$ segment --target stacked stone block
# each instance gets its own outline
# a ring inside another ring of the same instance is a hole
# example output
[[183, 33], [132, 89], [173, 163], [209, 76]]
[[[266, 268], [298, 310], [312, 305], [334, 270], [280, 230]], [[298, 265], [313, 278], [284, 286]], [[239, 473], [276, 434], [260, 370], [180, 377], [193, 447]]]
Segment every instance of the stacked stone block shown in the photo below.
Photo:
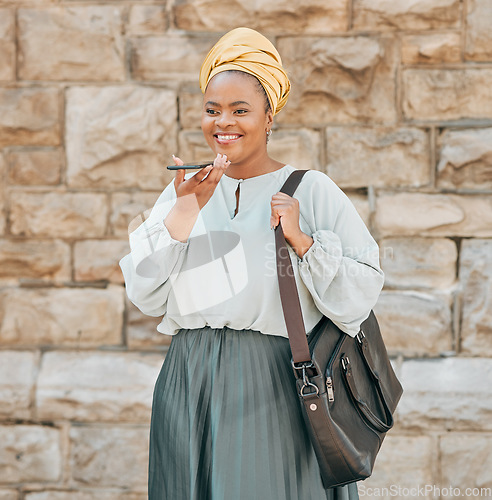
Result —
[[[492, 498], [492, 142], [492, 8], [489, 0], [332, 0], [229, 2], [195, 0], [0, 0], [0, 500], [142, 500], [146, 498], [148, 435], [153, 386], [171, 339], [155, 331], [159, 318], [146, 318], [126, 299], [118, 260], [128, 252], [128, 226], [137, 223], [172, 178], [165, 168], [174, 153], [189, 161], [212, 157], [200, 132], [201, 95], [197, 82], [198, 69], [209, 48], [224, 32], [241, 24], [260, 30], [276, 43], [294, 88], [287, 107], [277, 116], [269, 151], [278, 160], [327, 173], [349, 196], [380, 245], [386, 284], [376, 308], [386, 342], [405, 392], [397, 412], [395, 429], [385, 439], [373, 476], [361, 484], [360, 492], [370, 498], [391, 498], [376, 488], [429, 486], [483, 489], [482, 498]], [[433, 490], [431, 498], [451, 498], [451, 492]], [[405, 489], [399, 498], [414, 498]]]

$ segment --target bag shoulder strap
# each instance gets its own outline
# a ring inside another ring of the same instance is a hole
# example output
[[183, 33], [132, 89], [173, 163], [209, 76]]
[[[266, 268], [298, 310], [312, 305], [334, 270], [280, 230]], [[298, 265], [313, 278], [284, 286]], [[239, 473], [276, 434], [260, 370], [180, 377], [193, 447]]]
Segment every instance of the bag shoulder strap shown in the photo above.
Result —
[[[290, 256], [281, 224], [278, 224], [275, 230], [277, 274], [284, 317], [287, 330], [294, 363], [310, 362], [311, 358], [305, 330], [301, 307]], [[303, 177], [308, 170], [294, 170], [285, 182], [280, 191], [292, 197]]]

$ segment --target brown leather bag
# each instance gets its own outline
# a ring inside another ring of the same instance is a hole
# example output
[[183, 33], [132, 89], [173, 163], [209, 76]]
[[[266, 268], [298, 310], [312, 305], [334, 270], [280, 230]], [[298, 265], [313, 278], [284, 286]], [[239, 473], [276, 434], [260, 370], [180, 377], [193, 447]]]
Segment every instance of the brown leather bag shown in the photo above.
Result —
[[[296, 380], [296, 387], [305, 421], [318, 462], [324, 487], [328, 489], [364, 479], [371, 475], [376, 457], [386, 433], [393, 425], [393, 414], [403, 391], [390, 363], [375, 315], [372, 311], [363, 323], [356, 337], [352, 337], [343, 332], [327, 317], [323, 317], [306, 337], [298, 294], [290, 257], [282, 228], [279, 223], [275, 231], [277, 258], [277, 271], [282, 305], [292, 353], [292, 364]], [[295, 170], [280, 190], [291, 197], [306, 171]]]

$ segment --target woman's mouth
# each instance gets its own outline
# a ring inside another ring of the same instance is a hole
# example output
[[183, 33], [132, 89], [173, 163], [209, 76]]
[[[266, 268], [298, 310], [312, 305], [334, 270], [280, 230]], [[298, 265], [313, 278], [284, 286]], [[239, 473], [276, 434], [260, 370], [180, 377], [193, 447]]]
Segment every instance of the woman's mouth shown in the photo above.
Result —
[[216, 140], [219, 144], [228, 144], [232, 143], [236, 141], [242, 137], [242, 135], [238, 134], [224, 134], [220, 133], [218, 134], [214, 134], [214, 136]]

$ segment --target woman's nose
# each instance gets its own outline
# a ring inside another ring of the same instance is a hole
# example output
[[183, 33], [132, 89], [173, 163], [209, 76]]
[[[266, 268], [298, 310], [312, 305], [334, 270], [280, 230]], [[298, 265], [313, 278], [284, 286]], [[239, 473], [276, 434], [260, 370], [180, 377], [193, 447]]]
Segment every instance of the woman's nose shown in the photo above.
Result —
[[233, 113], [223, 112], [219, 114], [216, 121], [217, 125], [223, 128], [229, 125], [231, 125], [235, 123], [235, 117]]

